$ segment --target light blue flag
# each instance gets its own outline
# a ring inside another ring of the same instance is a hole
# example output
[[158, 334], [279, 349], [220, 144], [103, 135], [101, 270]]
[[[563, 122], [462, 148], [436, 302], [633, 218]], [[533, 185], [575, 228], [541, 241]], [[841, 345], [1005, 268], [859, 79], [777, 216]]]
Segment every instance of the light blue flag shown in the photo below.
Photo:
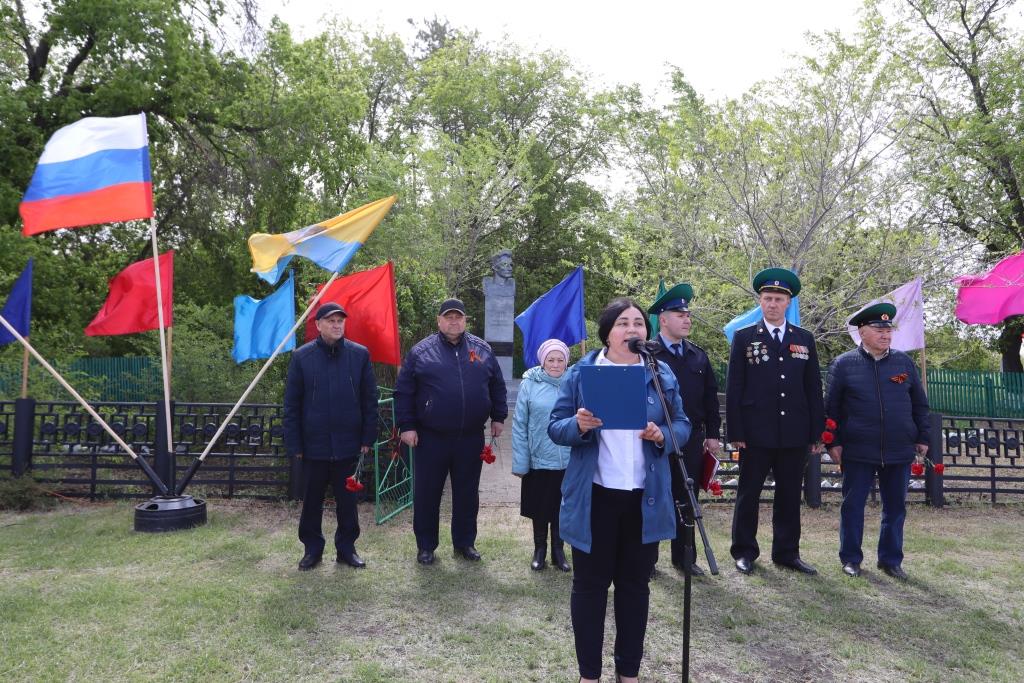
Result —
[[527, 309], [515, 318], [515, 324], [522, 330], [524, 361], [525, 367], [529, 368], [539, 364], [536, 355], [541, 344], [548, 339], [558, 339], [570, 347], [587, 338], [584, 314], [583, 287], [583, 266], [579, 266], [554, 287], [534, 301]]
[[[729, 344], [732, 344], [733, 337], [736, 331], [759, 321], [763, 316], [760, 306], [755, 307], [734, 318], [725, 325], [723, 329]], [[786, 311], [786, 320], [795, 325], [800, 325], [799, 301], [799, 297], [793, 297]]]
[[[269, 358], [278, 345], [295, 323], [295, 301], [293, 272], [289, 271], [287, 279], [274, 293], [261, 301], [245, 295], [237, 295], [234, 300], [235, 315], [234, 330], [234, 344], [232, 356], [236, 363], [241, 363], [247, 360]], [[295, 350], [295, 335], [292, 334], [281, 351]]]

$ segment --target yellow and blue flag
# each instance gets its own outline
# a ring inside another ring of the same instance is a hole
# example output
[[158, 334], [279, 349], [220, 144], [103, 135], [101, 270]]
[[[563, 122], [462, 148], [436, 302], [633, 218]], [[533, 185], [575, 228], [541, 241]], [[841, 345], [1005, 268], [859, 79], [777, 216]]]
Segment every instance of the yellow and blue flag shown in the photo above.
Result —
[[393, 195], [362, 206], [323, 222], [282, 234], [257, 233], [249, 237], [248, 243], [253, 259], [252, 271], [270, 284], [276, 284], [294, 256], [304, 256], [323, 268], [335, 272], [343, 269], [392, 207], [398, 196]]

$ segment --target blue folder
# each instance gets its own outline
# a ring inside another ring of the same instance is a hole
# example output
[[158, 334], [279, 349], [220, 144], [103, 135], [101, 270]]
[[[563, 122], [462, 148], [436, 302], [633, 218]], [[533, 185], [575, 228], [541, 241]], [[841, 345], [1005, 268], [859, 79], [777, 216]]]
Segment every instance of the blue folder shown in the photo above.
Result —
[[646, 375], [644, 365], [622, 366], [589, 365], [580, 367], [581, 387], [583, 406], [604, 422], [601, 429], [643, 430], [647, 423], [647, 406]]

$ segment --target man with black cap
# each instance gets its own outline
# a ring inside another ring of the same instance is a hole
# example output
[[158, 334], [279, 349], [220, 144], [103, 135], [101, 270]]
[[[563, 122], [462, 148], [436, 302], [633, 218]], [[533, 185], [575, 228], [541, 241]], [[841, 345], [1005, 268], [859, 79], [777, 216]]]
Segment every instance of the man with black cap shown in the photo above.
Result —
[[293, 353], [288, 369], [284, 400], [284, 440], [288, 455], [301, 459], [303, 475], [303, 505], [298, 535], [306, 551], [299, 563], [300, 571], [310, 570], [321, 562], [325, 541], [322, 531], [323, 504], [327, 483], [332, 485], [336, 504], [337, 527], [335, 535], [337, 562], [356, 568], [365, 568], [365, 563], [357, 553], [354, 544], [360, 533], [355, 493], [346, 489], [345, 480], [355, 472], [359, 456], [368, 452], [376, 440], [378, 391], [367, 348], [344, 338], [347, 314], [340, 304], [330, 302], [320, 305], [314, 317], [319, 336]]
[[926, 456], [929, 441], [928, 402], [915, 365], [906, 353], [890, 348], [896, 307], [889, 303], [879, 303], [866, 308], [852, 317], [849, 324], [857, 327], [861, 338], [861, 346], [837, 357], [829, 368], [826, 395], [826, 431], [824, 435], [832, 461], [840, 464], [843, 474], [839, 556], [845, 574], [855, 577], [861, 574], [865, 503], [876, 474], [882, 507], [877, 563], [882, 572], [903, 581], [908, 577], [903, 568], [903, 531], [911, 461]]
[[492, 439], [501, 435], [508, 412], [505, 382], [496, 358], [486, 341], [467, 332], [465, 306], [461, 300], [453, 298], [441, 303], [437, 317], [438, 331], [417, 343], [405, 357], [395, 385], [395, 412], [401, 439], [408, 447], [415, 447], [414, 466], [414, 530], [418, 549], [417, 562], [426, 565], [433, 564], [439, 540], [440, 502], [447, 477], [451, 475], [452, 497], [451, 535], [455, 554], [473, 562], [482, 559], [475, 547], [485, 422], [490, 418]]
[[811, 575], [818, 573], [799, 556], [801, 487], [809, 451], [819, 443], [824, 425], [824, 411], [821, 380], [815, 341], [810, 331], [787, 322], [785, 314], [792, 297], [799, 293], [801, 285], [795, 273], [779, 267], [760, 271], [753, 279], [753, 288], [758, 293], [763, 319], [736, 332], [732, 342], [728, 370], [726, 400], [727, 404], [726, 421], [729, 441], [740, 451], [740, 473], [733, 519], [731, 552], [739, 572], [749, 575], [760, 552], [756, 537], [758, 525], [760, 495], [769, 470], [774, 474], [772, 561], [777, 565]]
[[[705, 351], [688, 340], [692, 326], [689, 307], [694, 297], [693, 288], [689, 283], [680, 283], [670, 289], [657, 299], [647, 312], [658, 316], [659, 330], [659, 341], [663, 348], [654, 357], [670, 367], [678, 380], [684, 409], [692, 427], [690, 438], [683, 448], [683, 458], [687, 473], [693, 481], [695, 493], [699, 491], [703, 476], [703, 454], [706, 449], [714, 455], [720, 450], [720, 411], [717, 382], [709, 359]], [[684, 564], [683, 533], [677, 514], [677, 533], [671, 544], [671, 562], [679, 569]], [[680, 468], [671, 467], [673, 495], [678, 503], [688, 501]], [[703, 570], [694, 562], [691, 573], [697, 576], [704, 575]]]

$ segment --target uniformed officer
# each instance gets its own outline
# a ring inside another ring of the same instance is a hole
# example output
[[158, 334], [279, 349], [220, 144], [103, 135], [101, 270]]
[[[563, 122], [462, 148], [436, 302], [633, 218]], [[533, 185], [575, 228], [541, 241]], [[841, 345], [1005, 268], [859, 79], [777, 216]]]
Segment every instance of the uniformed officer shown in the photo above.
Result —
[[[665, 348], [654, 356], [670, 367], [678, 380], [684, 409], [691, 422], [691, 436], [682, 450], [687, 473], [693, 481], [696, 494], [699, 490], [703, 477], [703, 453], [705, 449], [716, 455], [720, 449], [720, 429], [721, 421], [717, 382], [709, 359], [705, 351], [688, 340], [692, 327], [689, 306], [694, 297], [693, 288], [689, 283], [679, 283], [666, 292], [648, 309], [648, 314], [657, 315], [660, 329], [658, 342]], [[683, 529], [678, 525], [679, 519], [677, 514], [677, 535], [671, 542], [671, 562], [678, 568], [682, 568], [684, 560]], [[678, 503], [688, 501], [680, 468], [672, 467], [672, 493]], [[691, 573], [696, 576], [703, 575], [703, 570], [694, 562]]]
[[903, 568], [903, 528], [906, 515], [906, 498], [912, 459], [926, 456], [929, 441], [928, 402], [914, 363], [907, 354], [890, 348], [896, 307], [887, 302], [867, 307], [850, 319], [850, 324], [858, 327], [862, 342], [860, 346], [837, 357], [830, 367], [827, 384], [826, 413], [830, 419], [826, 424], [830, 434], [829, 455], [843, 470], [843, 502], [841, 508], [839, 557], [845, 574], [858, 577], [861, 573], [864, 509], [875, 475], [882, 504], [881, 525], [878, 546], [878, 567], [889, 576], [903, 580], [908, 577]]
[[801, 284], [795, 273], [780, 267], [760, 271], [753, 280], [753, 289], [758, 292], [763, 319], [757, 323], [738, 330], [733, 338], [728, 369], [726, 398], [728, 439], [740, 452], [741, 467], [733, 519], [731, 552], [739, 572], [749, 575], [760, 552], [756, 538], [758, 523], [759, 499], [769, 468], [774, 474], [772, 561], [778, 565], [812, 575], [817, 571], [799, 557], [801, 484], [809, 450], [819, 442], [824, 426], [824, 411], [820, 372], [814, 338], [809, 331], [787, 322], [785, 312], [792, 298], [800, 292]]

